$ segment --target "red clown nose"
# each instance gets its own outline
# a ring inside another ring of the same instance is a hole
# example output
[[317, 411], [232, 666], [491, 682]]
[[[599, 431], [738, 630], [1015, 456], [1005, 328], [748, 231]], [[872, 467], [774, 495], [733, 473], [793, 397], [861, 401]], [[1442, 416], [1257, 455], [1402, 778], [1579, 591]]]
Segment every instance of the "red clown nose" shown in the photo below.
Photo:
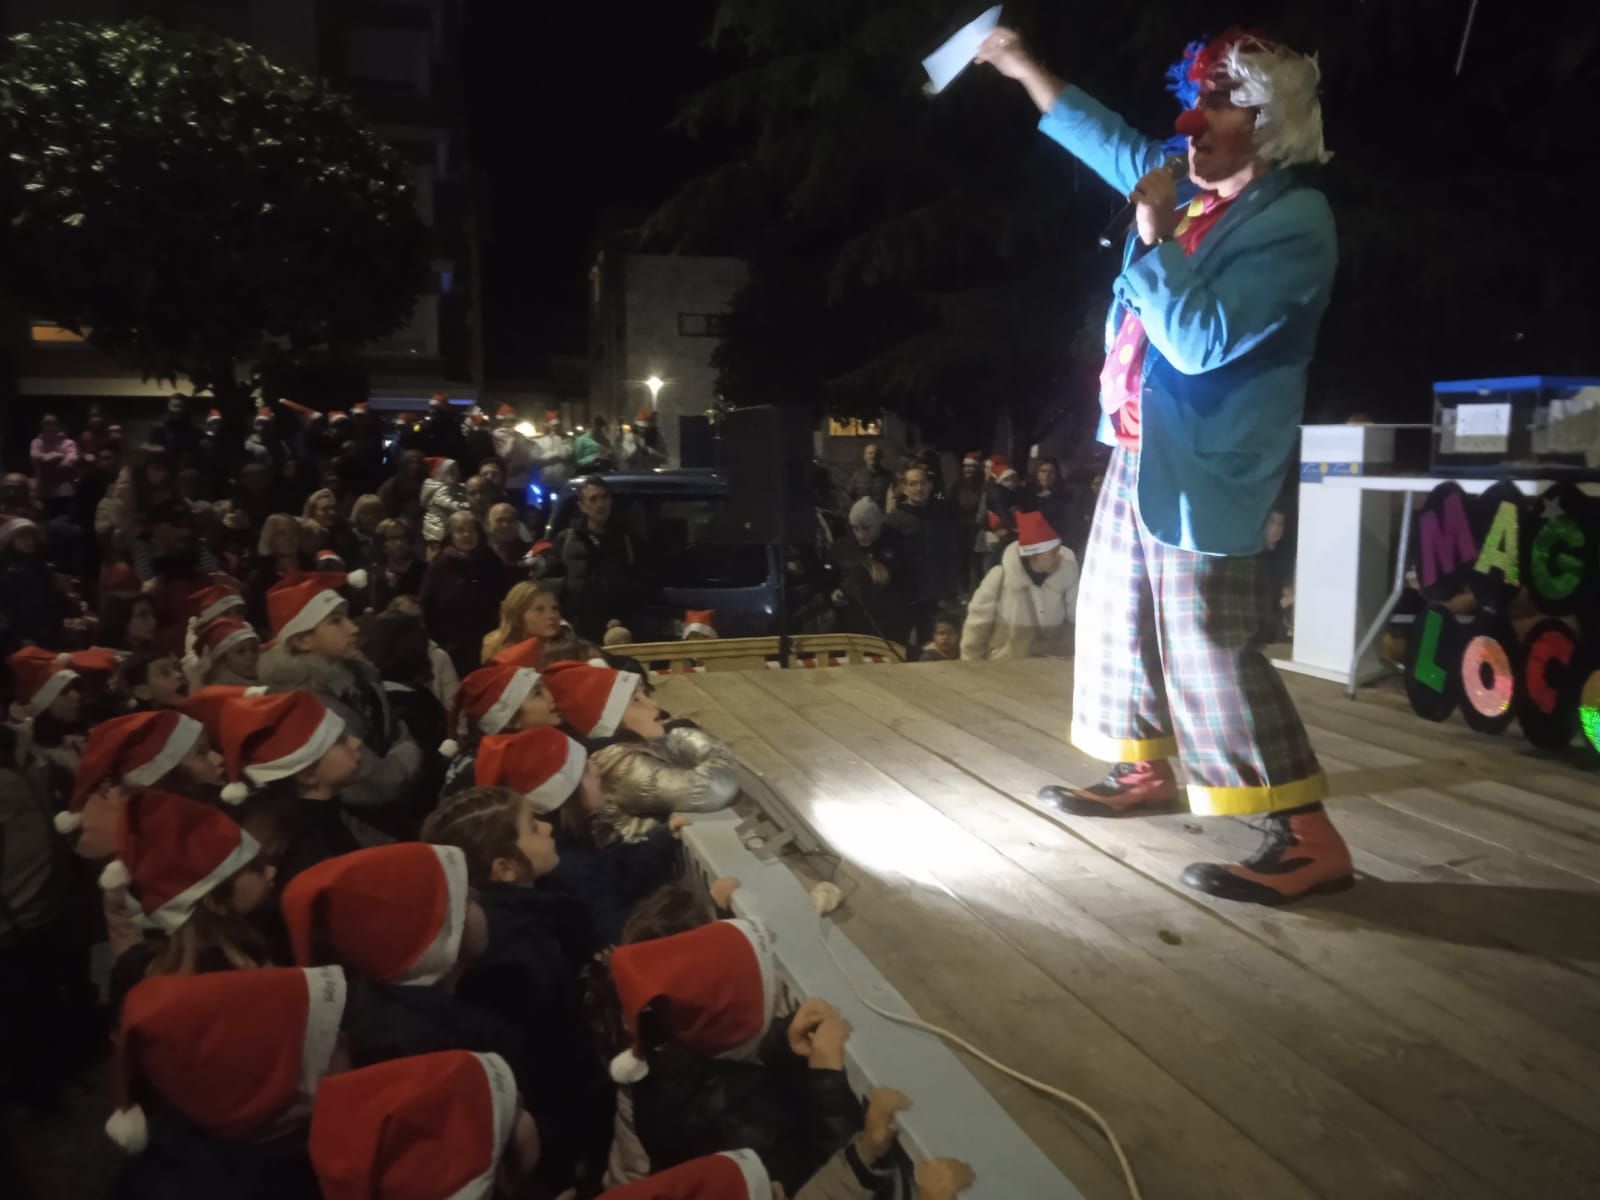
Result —
[[1207, 122], [1205, 114], [1201, 109], [1191, 108], [1180, 113], [1175, 122], [1175, 130], [1178, 135], [1193, 138], [1203, 134], [1207, 128]]

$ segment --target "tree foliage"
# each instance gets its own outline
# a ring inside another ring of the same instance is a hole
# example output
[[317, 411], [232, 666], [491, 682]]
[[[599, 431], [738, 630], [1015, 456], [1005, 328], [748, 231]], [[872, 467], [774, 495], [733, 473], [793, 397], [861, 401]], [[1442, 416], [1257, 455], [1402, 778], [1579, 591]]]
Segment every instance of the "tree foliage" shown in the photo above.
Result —
[[[777, 0], [722, 0], [711, 37], [736, 47], [742, 67], [689, 102], [679, 124], [731, 141], [727, 162], [689, 185], [656, 213], [646, 233], [676, 248], [750, 256], [751, 284], [737, 300], [720, 358], [725, 392], [735, 404], [804, 398], [846, 413], [885, 405], [921, 420], [936, 436], [983, 435], [1000, 409], [1021, 418], [1021, 429], [1082, 438], [1092, 425], [1102, 317], [1117, 258], [1093, 242], [1120, 199], [1035, 130], [1036, 113], [1015, 85], [977, 67], [937, 98], [923, 95], [919, 57], [976, 12], [974, 0], [820, 0], [801, 6]], [[1461, 77], [1453, 72], [1466, 6], [1443, 0], [1354, 5], [1339, 1], [1147, 0], [1135, 9], [1078, 0], [1012, 0], [1005, 13], [1045, 62], [1155, 135], [1169, 134], [1176, 111], [1160, 80], [1185, 40], [1241, 22], [1321, 53], [1331, 165], [1322, 175], [1340, 223], [1342, 266], [1312, 379], [1312, 411], [1336, 417], [1357, 409], [1392, 419], [1426, 418], [1429, 380], [1475, 374], [1584, 369], [1595, 332], [1596, 243], [1573, 227], [1573, 172], [1560, 147], [1586, 144], [1586, 102], [1595, 90], [1600, 17], [1588, 2], [1560, 0], [1535, 25], [1498, 6], [1482, 6]], [[1552, 216], [1570, 236], [1552, 241]]]
[[137, 365], [149, 378], [188, 379], [223, 396], [239, 394], [238, 369], [270, 343], [293, 355], [322, 347], [351, 346], [388, 334], [408, 320], [422, 278], [424, 237], [401, 159], [319, 81], [282, 69], [240, 43], [139, 22], [110, 26], [59, 24], [13, 38], [0, 74], [0, 265], [8, 289], [34, 314], [86, 334], [90, 342]]

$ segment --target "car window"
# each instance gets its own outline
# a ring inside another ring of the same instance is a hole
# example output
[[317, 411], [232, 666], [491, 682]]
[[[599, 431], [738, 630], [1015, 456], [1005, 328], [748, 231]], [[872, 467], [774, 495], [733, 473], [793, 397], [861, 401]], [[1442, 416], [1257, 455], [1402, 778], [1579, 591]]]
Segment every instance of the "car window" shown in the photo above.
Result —
[[[727, 495], [639, 492], [618, 490], [613, 492], [613, 521], [621, 524], [649, 556], [662, 588], [732, 588], [757, 587], [767, 582], [769, 566], [765, 545], [735, 544], [738, 540], [731, 528]], [[568, 496], [558, 508], [551, 527], [561, 529], [578, 519], [575, 496]]]

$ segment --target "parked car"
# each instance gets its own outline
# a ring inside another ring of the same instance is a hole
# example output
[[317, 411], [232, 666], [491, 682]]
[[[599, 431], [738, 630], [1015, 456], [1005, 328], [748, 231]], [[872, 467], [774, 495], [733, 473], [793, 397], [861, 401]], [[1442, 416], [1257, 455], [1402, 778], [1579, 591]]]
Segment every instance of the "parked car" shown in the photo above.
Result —
[[[614, 498], [613, 519], [632, 535], [660, 583], [658, 596], [631, 630], [637, 642], [677, 638], [683, 615], [689, 609], [715, 609], [717, 630], [722, 637], [766, 636], [775, 634], [783, 564], [778, 548], [740, 541], [729, 515], [728, 483], [724, 474], [717, 470], [683, 469], [605, 475], [605, 481]], [[578, 517], [577, 496], [581, 478], [563, 486], [553, 502], [548, 536], [554, 539]]]

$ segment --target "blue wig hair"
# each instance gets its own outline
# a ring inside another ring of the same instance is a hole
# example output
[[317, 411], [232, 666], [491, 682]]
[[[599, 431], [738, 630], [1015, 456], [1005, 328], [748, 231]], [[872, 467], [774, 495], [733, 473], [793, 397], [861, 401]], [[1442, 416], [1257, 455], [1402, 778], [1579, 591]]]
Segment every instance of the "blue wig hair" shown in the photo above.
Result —
[[1169, 67], [1165, 75], [1167, 89], [1185, 110], [1194, 107], [1200, 97], [1200, 82], [1194, 67], [1209, 43], [1209, 39], [1201, 39], [1187, 43], [1180, 60]]

